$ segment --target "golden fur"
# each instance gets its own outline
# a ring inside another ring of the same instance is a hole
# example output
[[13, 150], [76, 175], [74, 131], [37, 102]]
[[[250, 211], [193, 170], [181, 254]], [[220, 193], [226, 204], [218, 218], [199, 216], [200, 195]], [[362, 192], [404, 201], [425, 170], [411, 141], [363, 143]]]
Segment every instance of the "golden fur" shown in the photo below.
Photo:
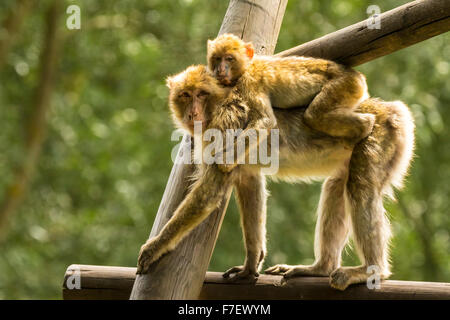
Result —
[[374, 119], [373, 115], [353, 112], [357, 105], [362, 101], [368, 98], [367, 86], [364, 76], [356, 71], [328, 60], [304, 57], [278, 57], [258, 55], [253, 57], [253, 49], [251, 43], [246, 43], [236, 36], [229, 34], [224, 34], [213, 40], [208, 41], [208, 68], [221, 83], [226, 86], [232, 86], [243, 98], [250, 107], [259, 110], [258, 114], [269, 119], [273, 119], [271, 107], [286, 108], [309, 105], [305, 114], [305, 122], [312, 128], [337, 137], [348, 138], [358, 140], [367, 136], [372, 129]]
[[[305, 122], [305, 108], [273, 109], [280, 133], [280, 169], [277, 175], [282, 179], [303, 179], [325, 177], [318, 212], [315, 245], [316, 262], [309, 266], [277, 265], [267, 269], [265, 273], [282, 274], [287, 278], [300, 275], [321, 276], [330, 276], [331, 287], [343, 290], [350, 284], [363, 282], [368, 279], [367, 267], [377, 265], [381, 280], [390, 276], [388, 257], [388, 243], [390, 235], [390, 227], [383, 208], [383, 195], [391, 195], [391, 186], [400, 186], [412, 157], [414, 141], [414, 122], [408, 109], [402, 102], [386, 102], [376, 99], [367, 99], [357, 107], [357, 111], [372, 114], [375, 119], [373, 131], [366, 138], [355, 144], [345, 139], [336, 138], [310, 128]], [[242, 165], [227, 173], [220, 170], [217, 165], [200, 165], [193, 187], [158, 236], [149, 240], [142, 246], [138, 264], [138, 273], [145, 273], [151, 264], [173, 248], [217, 207], [225, 194], [234, 186], [241, 214], [246, 250], [246, 257], [244, 265], [232, 268], [225, 273], [224, 278], [234, 274], [233, 279], [257, 276], [266, 254], [266, 200], [265, 177], [260, 173], [261, 165]], [[192, 101], [180, 101], [175, 93], [189, 88], [192, 92], [199, 86], [208, 91], [208, 99], [204, 100], [204, 112], [213, 115], [206, 123], [207, 128], [239, 128], [247, 121], [251, 111], [244, 99], [223, 90], [211, 76], [206, 73], [204, 66], [194, 66], [170, 80], [170, 108], [177, 124], [190, 131], [192, 127], [183, 112], [189, 112]], [[351, 230], [362, 265], [355, 267], [341, 267], [341, 254]]]

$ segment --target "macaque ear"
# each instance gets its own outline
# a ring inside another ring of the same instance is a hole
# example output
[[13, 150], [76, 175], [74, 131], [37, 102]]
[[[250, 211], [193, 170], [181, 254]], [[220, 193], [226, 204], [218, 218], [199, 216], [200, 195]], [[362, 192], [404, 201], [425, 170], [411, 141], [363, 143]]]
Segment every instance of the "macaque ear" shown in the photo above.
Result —
[[170, 89], [172, 88], [173, 82], [173, 78], [171, 77], [167, 77], [166, 80], [166, 86]]
[[213, 42], [212, 40], [207, 40], [207, 47], [208, 49], [212, 46]]
[[254, 55], [254, 49], [252, 43], [247, 43], [246, 45], [245, 43], [246, 55], [251, 59], [252, 59]]

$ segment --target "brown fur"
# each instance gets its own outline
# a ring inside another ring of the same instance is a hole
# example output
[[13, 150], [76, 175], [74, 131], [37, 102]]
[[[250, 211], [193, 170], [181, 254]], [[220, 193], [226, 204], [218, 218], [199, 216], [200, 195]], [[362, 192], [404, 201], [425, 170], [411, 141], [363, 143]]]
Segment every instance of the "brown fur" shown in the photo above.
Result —
[[[319, 177], [327, 178], [322, 189], [316, 231], [315, 250], [316, 262], [310, 266], [277, 265], [267, 269], [267, 273], [283, 275], [287, 278], [301, 275], [330, 276], [330, 285], [343, 291], [350, 284], [364, 282], [368, 279], [367, 266], [377, 265], [382, 279], [389, 276], [388, 247], [390, 228], [382, 206], [383, 195], [390, 194], [392, 185], [399, 186], [405, 174], [412, 156], [414, 139], [414, 123], [407, 107], [400, 102], [386, 102], [376, 99], [368, 99], [359, 105], [357, 111], [373, 114], [376, 120], [373, 131], [366, 138], [355, 144], [314, 130], [305, 124], [305, 108], [293, 108], [289, 110], [275, 109], [274, 112], [280, 132], [280, 169], [276, 177], [287, 180], [306, 180]], [[234, 267], [227, 271], [224, 276], [236, 275], [232, 279], [256, 277], [266, 254], [265, 236], [266, 202], [265, 177], [260, 173], [261, 165], [241, 165], [229, 173], [221, 172], [217, 165], [200, 165], [193, 187], [159, 235], [149, 240], [142, 246], [138, 264], [138, 273], [145, 273], [150, 265], [176, 246], [185, 236], [218, 207], [223, 196], [234, 186], [242, 217], [246, 250], [246, 258], [243, 266]], [[204, 72], [204, 67], [198, 66], [170, 79], [170, 107], [174, 115], [178, 115], [176, 123], [189, 131], [191, 127], [183, 112], [189, 109], [190, 102], [180, 103], [175, 93], [192, 85], [195, 92], [197, 83], [204, 90], [209, 90], [209, 98], [204, 101], [203, 111], [214, 115], [206, 124], [208, 128], [216, 126], [224, 130], [223, 122], [238, 127], [247, 122], [250, 110], [238, 95], [231, 99], [227, 92], [216, 90], [216, 80]], [[356, 267], [341, 267], [341, 254], [351, 230], [363, 265]]]
[[252, 45], [231, 34], [224, 34], [212, 41], [208, 41], [208, 51], [207, 55], [208, 67], [215, 77], [225, 86], [235, 86], [235, 90], [244, 98], [249, 107], [259, 109], [258, 114], [269, 119], [273, 119], [271, 105], [281, 108], [289, 108], [301, 105], [309, 105], [304, 116], [305, 123], [315, 130], [321, 131], [333, 136], [358, 140], [367, 136], [372, 129], [374, 118], [372, 114], [363, 114], [354, 112], [357, 105], [368, 97], [367, 87], [364, 76], [356, 71], [328, 60], [302, 57], [286, 57], [282, 58], [258, 55], [254, 57]]

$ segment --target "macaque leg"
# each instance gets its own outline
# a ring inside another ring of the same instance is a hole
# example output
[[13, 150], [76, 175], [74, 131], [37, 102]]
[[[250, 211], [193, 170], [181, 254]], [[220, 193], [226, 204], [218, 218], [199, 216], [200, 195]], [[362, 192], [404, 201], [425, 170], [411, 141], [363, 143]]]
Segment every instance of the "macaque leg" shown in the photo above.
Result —
[[269, 274], [283, 274], [285, 278], [297, 276], [329, 276], [331, 272], [340, 266], [341, 260], [341, 253], [347, 241], [350, 227], [350, 220], [345, 210], [344, 197], [344, 192], [346, 180], [346, 170], [335, 177], [331, 177], [326, 180], [323, 185], [318, 211], [318, 217], [315, 234], [315, 262], [311, 265], [276, 265], [264, 271]]
[[[354, 170], [350, 169], [348, 182], [346, 188], [346, 206], [351, 217], [353, 234], [355, 245], [362, 265], [357, 267], [342, 267], [335, 270], [330, 276], [330, 282], [331, 286], [337, 289], [342, 290], [346, 289], [350, 284], [367, 282], [371, 278], [385, 279], [390, 275], [388, 259], [388, 243], [390, 236], [390, 225], [385, 214], [382, 201], [382, 195], [379, 188], [379, 184], [375, 183], [380, 181], [383, 176], [381, 172], [373, 171], [371, 175], [368, 170]], [[363, 167], [371, 166], [368, 164]]]
[[206, 167], [200, 178], [196, 181], [188, 194], [176, 210], [174, 214], [157, 236], [148, 240], [141, 248], [138, 260], [138, 268], [137, 273], [146, 273], [151, 264], [156, 261], [164, 254], [174, 249], [183, 238], [192, 230], [197, 226], [215, 209], [220, 206], [223, 197], [233, 185], [233, 179], [237, 173], [222, 173], [215, 164]]
[[349, 74], [332, 80], [326, 83], [307, 108], [305, 114], [304, 119], [308, 126], [314, 129], [328, 134], [332, 136], [359, 140], [366, 137], [372, 131], [375, 120], [375, 116], [371, 114], [366, 114], [358, 113], [354, 111], [361, 101], [368, 97], [366, 84], [362, 76], [350, 72]]
[[231, 279], [248, 278], [254, 279], [259, 276], [258, 272], [263, 262], [266, 252], [266, 201], [267, 197], [265, 185], [265, 178], [262, 174], [248, 173], [241, 169], [241, 173], [235, 182], [236, 198], [239, 206], [246, 250], [246, 258], [243, 266], [234, 267], [225, 272], [223, 276], [227, 278], [232, 274], [237, 274]]

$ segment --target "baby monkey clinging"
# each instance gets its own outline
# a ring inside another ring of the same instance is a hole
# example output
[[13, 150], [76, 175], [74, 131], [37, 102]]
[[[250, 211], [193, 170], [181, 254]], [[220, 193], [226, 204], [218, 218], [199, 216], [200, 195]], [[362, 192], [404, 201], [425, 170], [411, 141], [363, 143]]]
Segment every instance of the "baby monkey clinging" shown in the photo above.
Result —
[[224, 34], [209, 42], [207, 50], [208, 67], [215, 77], [222, 85], [232, 87], [241, 95], [251, 108], [256, 108], [261, 115], [273, 119], [272, 105], [279, 108], [288, 108], [298, 106], [308, 106], [304, 115], [304, 120], [309, 127], [336, 137], [359, 140], [367, 136], [372, 130], [375, 119], [373, 115], [369, 114], [358, 113], [354, 110], [362, 101], [368, 98], [367, 86], [364, 75], [352, 69], [328, 60], [305, 57], [279, 57], [255, 55], [253, 45], [231, 34]]

